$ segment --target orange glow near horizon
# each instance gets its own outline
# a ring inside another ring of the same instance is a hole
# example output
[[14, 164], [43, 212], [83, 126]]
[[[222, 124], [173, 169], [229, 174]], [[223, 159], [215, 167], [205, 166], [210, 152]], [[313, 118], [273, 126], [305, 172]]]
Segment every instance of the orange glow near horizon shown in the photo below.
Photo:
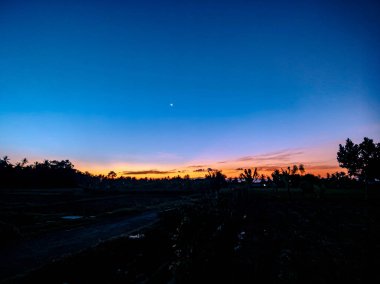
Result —
[[[51, 157], [44, 157], [50, 160], [55, 160], [68, 159], [74, 164], [75, 168], [83, 172], [88, 172], [95, 175], [107, 175], [110, 171], [114, 171], [119, 176], [128, 176], [138, 178], [162, 178], [188, 175], [192, 178], [204, 178], [208, 168], [220, 170], [229, 178], [239, 177], [243, 170], [249, 168], [257, 168], [260, 175], [270, 176], [275, 169], [285, 169], [289, 166], [304, 164], [305, 172], [325, 177], [327, 173], [341, 172], [346, 169], [340, 168], [336, 159], [337, 146], [337, 141], [330, 141], [330, 142], [313, 146], [308, 148], [302, 148], [286, 149], [268, 152], [253, 152], [253, 154], [248, 153], [244, 155], [230, 156], [221, 151], [213, 154], [208, 153], [212, 151], [206, 151], [190, 160], [178, 162], [174, 162], [177, 156], [169, 153], [164, 155], [160, 154], [160, 159], [152, 159], [152, 163], [144, 162], [137, 162], [112, 160], [103, 162], [77, 159], [70, 157], [59, 156]], [[21, 160], [24, 155], [16, 155], [11, 157], [12, 162]], [[37, 156], [32, 156], [27, 158], [31, 162], [37, 160], [42, 160]], [[149, 161], [147, 157], [142, 158]]]
[[[221, 171], [229, 178], [233, 178], [238, 177], [243, 171], [243, 169], [251, 168], [252, 169], [256, 167], [260, 175], [270, 176], [273, 171], [277, 169], [285, 169], [289, 166], [291, 167], [296, 164], [298, 167], [299, 163], [289, 163], [290, 164], [266, 165], [255, 164], [255, 166], [249, 165], [242, 167], [233, 167], [233, 165], [225, 165], [217, 167], [217, 165], [209, 165], [208, 167], [196, 169], [186, 166], [179, 167], [174, 165], [169, 168], [167, 166], [161, 167], [158, 165], [132, 165], [126, 166], [121, 164], [109, 165], [102, 167], [101, 165], [95, 166], [78, 166], [77, 169], [83, 172], [87, 171], [95, 175], [107, 175], [111, 170], [117, 173], [118, 177], [122, 176], [140, 178], [151, 178], [156, 179], [168, 177], [172, 178], [172, 177], [189, 175], [192, 178], [203, 178], [207, 173], [207, 169], [210, 168]], [[327, 173], [333, 173], [339, 171], [346, 171], [339, 167], [337, 163], [329, 165], [324, 164], [308, 163], [303, 163], [305, 169], [305, 173], [308, 173], [325, 177]]]
[[[303, 164], [305, 168], [305, 173], [308, 173], [324, 177], [329, 173], [340, 171], [346, 171], [339, 167], [336, 157], [337, 148], [335, 140], [325, 144], [303, 149], [287, 149], [275, 151], [237, 157], [224, 157], [223, 153], [218, 153], [214, 158], [206, 157], [198, 157], [194, 160], [181, 163], [136, 163], [121, 162], [97, 163], [84, 163], [80, 161], [74, 162], [75, 167], [82, 171], [87, 171], [96, 175], [101, 174], [106, 175], [111, 171], [116, 172], [118, 176], [127, 176], [139, 178], [162, 178], [188, 175], [192, 178], [201, 178], [205, 176], [208, 168], [220, 170], [229, 178], [239, 177], [243, 170], [249, 168], [257, 168], [260, 175], [270, 176], [273, 171], [277, 169], [285, 169], [290, 166]], [[167, 160], [163, 158], [163, 162]]]

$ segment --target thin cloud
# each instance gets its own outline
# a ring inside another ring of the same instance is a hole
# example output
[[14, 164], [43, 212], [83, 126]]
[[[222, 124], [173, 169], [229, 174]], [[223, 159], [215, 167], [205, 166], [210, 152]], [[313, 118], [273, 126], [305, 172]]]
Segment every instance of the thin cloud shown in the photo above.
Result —
[[166, 171], [154, 170], [145, 170], [141, 171], [123, 171], [122, 174], [125, 175], [140, 175], [157, 174], [168, 174], [177, 173], [177, 171], [175, 170]]
[[206, 170], [207, 169], [199, 168], [201, 169], [196, 169], [192, 171], [194, 172], [205, 172]]
[[300, 155], [304, 153], [303, 151], [287, 150], [281, 150], [283, 151], [279, 151], [262, 154], [258, 155], [248, 156], [241, 157], [235, 160], [240, 162], [245, 161], [281, 161], [285, 162], [290, 160], [294, 158], [295, 156]]
[[253, 156], [247, 156], [239, 158], [235, 161], [252, 161], [253, 160]]
[[[323, 163], [319, 164], [304, 164], [304, 165], [306, 172], [312, 171], [310, 172], [317, 171], [326, 170], [326, 171], [339, 169], [339, 165], [325, 164], [327, 163]], [[271, 164], [263, 165], [256, 168], [260, 172], [272, 172], [276, 170], [287, 169], [288, 166], [292, 167], [293, 164], [298, 165], [301, 163], [292, 163], [290, 164]], [[240, 171], [244, 169], [245, 168], [236, 168], [235, 171]]]
[[204, 168], [208, 166], [206, 165], [189, 165], [191, 166], [187, 166], [187, 168]]
[[315, 165], [305, 166], [306, 170], [310, 169], [311, 170], [327, 170], [336, 169], [340, 167], [337, 165], [331, 165], [323, 164], [321, 165]]

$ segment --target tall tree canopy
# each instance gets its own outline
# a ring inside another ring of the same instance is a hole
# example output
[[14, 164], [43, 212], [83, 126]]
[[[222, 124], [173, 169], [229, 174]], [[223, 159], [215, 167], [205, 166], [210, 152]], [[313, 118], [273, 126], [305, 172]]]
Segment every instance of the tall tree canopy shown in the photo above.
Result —
[[370, 179], [380, 179], [380, 143], [376, 143], [371, 139], [365, 137], [363, 141], [359, 144], [355, 144], [349, 139], [346, 140], [345, 146], [339, 144], [339, 150], [337, 153], [337, 159], [340, 166], [348, 170], [349, 175], [358, 177], [365, 180]]

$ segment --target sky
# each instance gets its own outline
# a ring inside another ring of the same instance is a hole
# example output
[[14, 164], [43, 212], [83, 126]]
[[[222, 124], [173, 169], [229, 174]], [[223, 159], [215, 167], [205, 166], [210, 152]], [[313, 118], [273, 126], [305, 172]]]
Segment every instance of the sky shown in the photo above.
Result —
[[358, 144], [365, 136], [380, 141], [380, 3], [376, 1], [280, 1], [145, 1], [36, 1], [0, 0], [0, 156], [8, 155], [14, 163], [26, 156], [30, 161], [48, 159], [70, 159], [79, 170], [102, 174], [114, 169], [118, 174], [156, 177], [188, 174], [192, 176], [203, 176], [206, 168], [220, 169], [229, 176], [237, 176], [241, 168], [257, 167], [264, 172], [289, 165], [303, 163], [308, 172], [323, 174], [339, 170], [336, 155], [339, 144], [349, 137]]

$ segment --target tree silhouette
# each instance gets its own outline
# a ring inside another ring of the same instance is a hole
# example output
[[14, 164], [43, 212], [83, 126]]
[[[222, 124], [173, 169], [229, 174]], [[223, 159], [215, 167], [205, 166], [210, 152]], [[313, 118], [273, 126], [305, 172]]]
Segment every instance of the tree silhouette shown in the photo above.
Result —
[[347, 169], [350, 176], [354, 176], [365, 182], [365, 198], [368, 199], [368, 181], [374, 179], [380, 179], [380, 143], [374, 143], [372, 139], [365, 137], [363, 141], [359, 144], [355, 144], [348, 137], [344, 146], [339, 143], [339, 150], [337, 153], [337, 158], [340, 167]]
[[265, 176], [263, 173], [260, 177], [260, 184], [263, 186], [265, 186], [266, 182]]
[[302, 176], [305, 172], [305, 169], [303, 164], [300, 164], [298, 168], [299, 171]]
[[25, 158], [19, 162], [16, 163], [16, 166], [19, 170], [24, 168], [25, 166], [28, 162], [29, 161]]
[[256, 181], [259, 177], [259, 174], [257, 168], [254, 168], [254, 169], [253, 173], [251, 169], [244, 169], [243, 173], [240, 174], [240, 178], [244, 180], [248, 187], [250, 187], [252, 183], [252, 182]]
[[296, 175], [298, 173], [299, 169], [297, 165], [293, 165], [291, 172], [292, 175]]
[[289, 200], [291, 196], [290, 191], [290, 180], [291, 168], [289, 167], [287, 167], [287, 170], [281, 169], [282, 175], [282, 179], [286, 186], [288, 194]]
[[240, 178], [242, 179], [247, 183], [245, 184], [251, 185], [253, 181], [252, 172], [252, 170], [250, 169], [244, 169], [243, 173], [240, 174]]
[[277, 169], [275, 170], [274, 170], [272, 174], [271, 173], [273, 184], [272, 182], [272, 187], [273, 187], [275, 192], [278, 192], [278, 187], [281, 186], [282, 186], [283, 182], [281, 174], [279, 170]]
[[1, 160], [0, 158], [0, 167], [3, 168], [7, 168], [12, 167], [12, 164], [9, 162], [10, 160], [8, 156], [4, 156]]
[[107, 175], [107, 178], [110, 179], [114, 179], [118, 176], [117, 175], [114, 171], [110, 171]]
[[289, 199], [291, 197], [290, 186], [291, 185], [295, 187], [299, 186], [301, 180], [304, 177], [297, 173], [300, 172], [302, 175], [305, 171], [305, 169], [303, 165], [303, 164], [298, 165], [300, 166], [294, 165], [292, 167], [288, 166], [285, 170], [281, 168], [281, 171], [277, 169], [271, 174], [273, 181], [272, 186], [274, 186], [276, 192], [278, 187], [278, 186], [283, 187], [285, 186], [287, 190], [288, 195]]
[[28, 162], [27, 158], [24, 158], [21, 162], [21, 167], [24, 167]]
[[210, 190], [215, 193], [217, 197], [221, 188], [225, 185], [226, 181], [226, 176], [221, 172], [223, 171], [215, 170], [210, 168], [209, 167], [208, 172], [205, 176], [206, 181], [208, 181]]

